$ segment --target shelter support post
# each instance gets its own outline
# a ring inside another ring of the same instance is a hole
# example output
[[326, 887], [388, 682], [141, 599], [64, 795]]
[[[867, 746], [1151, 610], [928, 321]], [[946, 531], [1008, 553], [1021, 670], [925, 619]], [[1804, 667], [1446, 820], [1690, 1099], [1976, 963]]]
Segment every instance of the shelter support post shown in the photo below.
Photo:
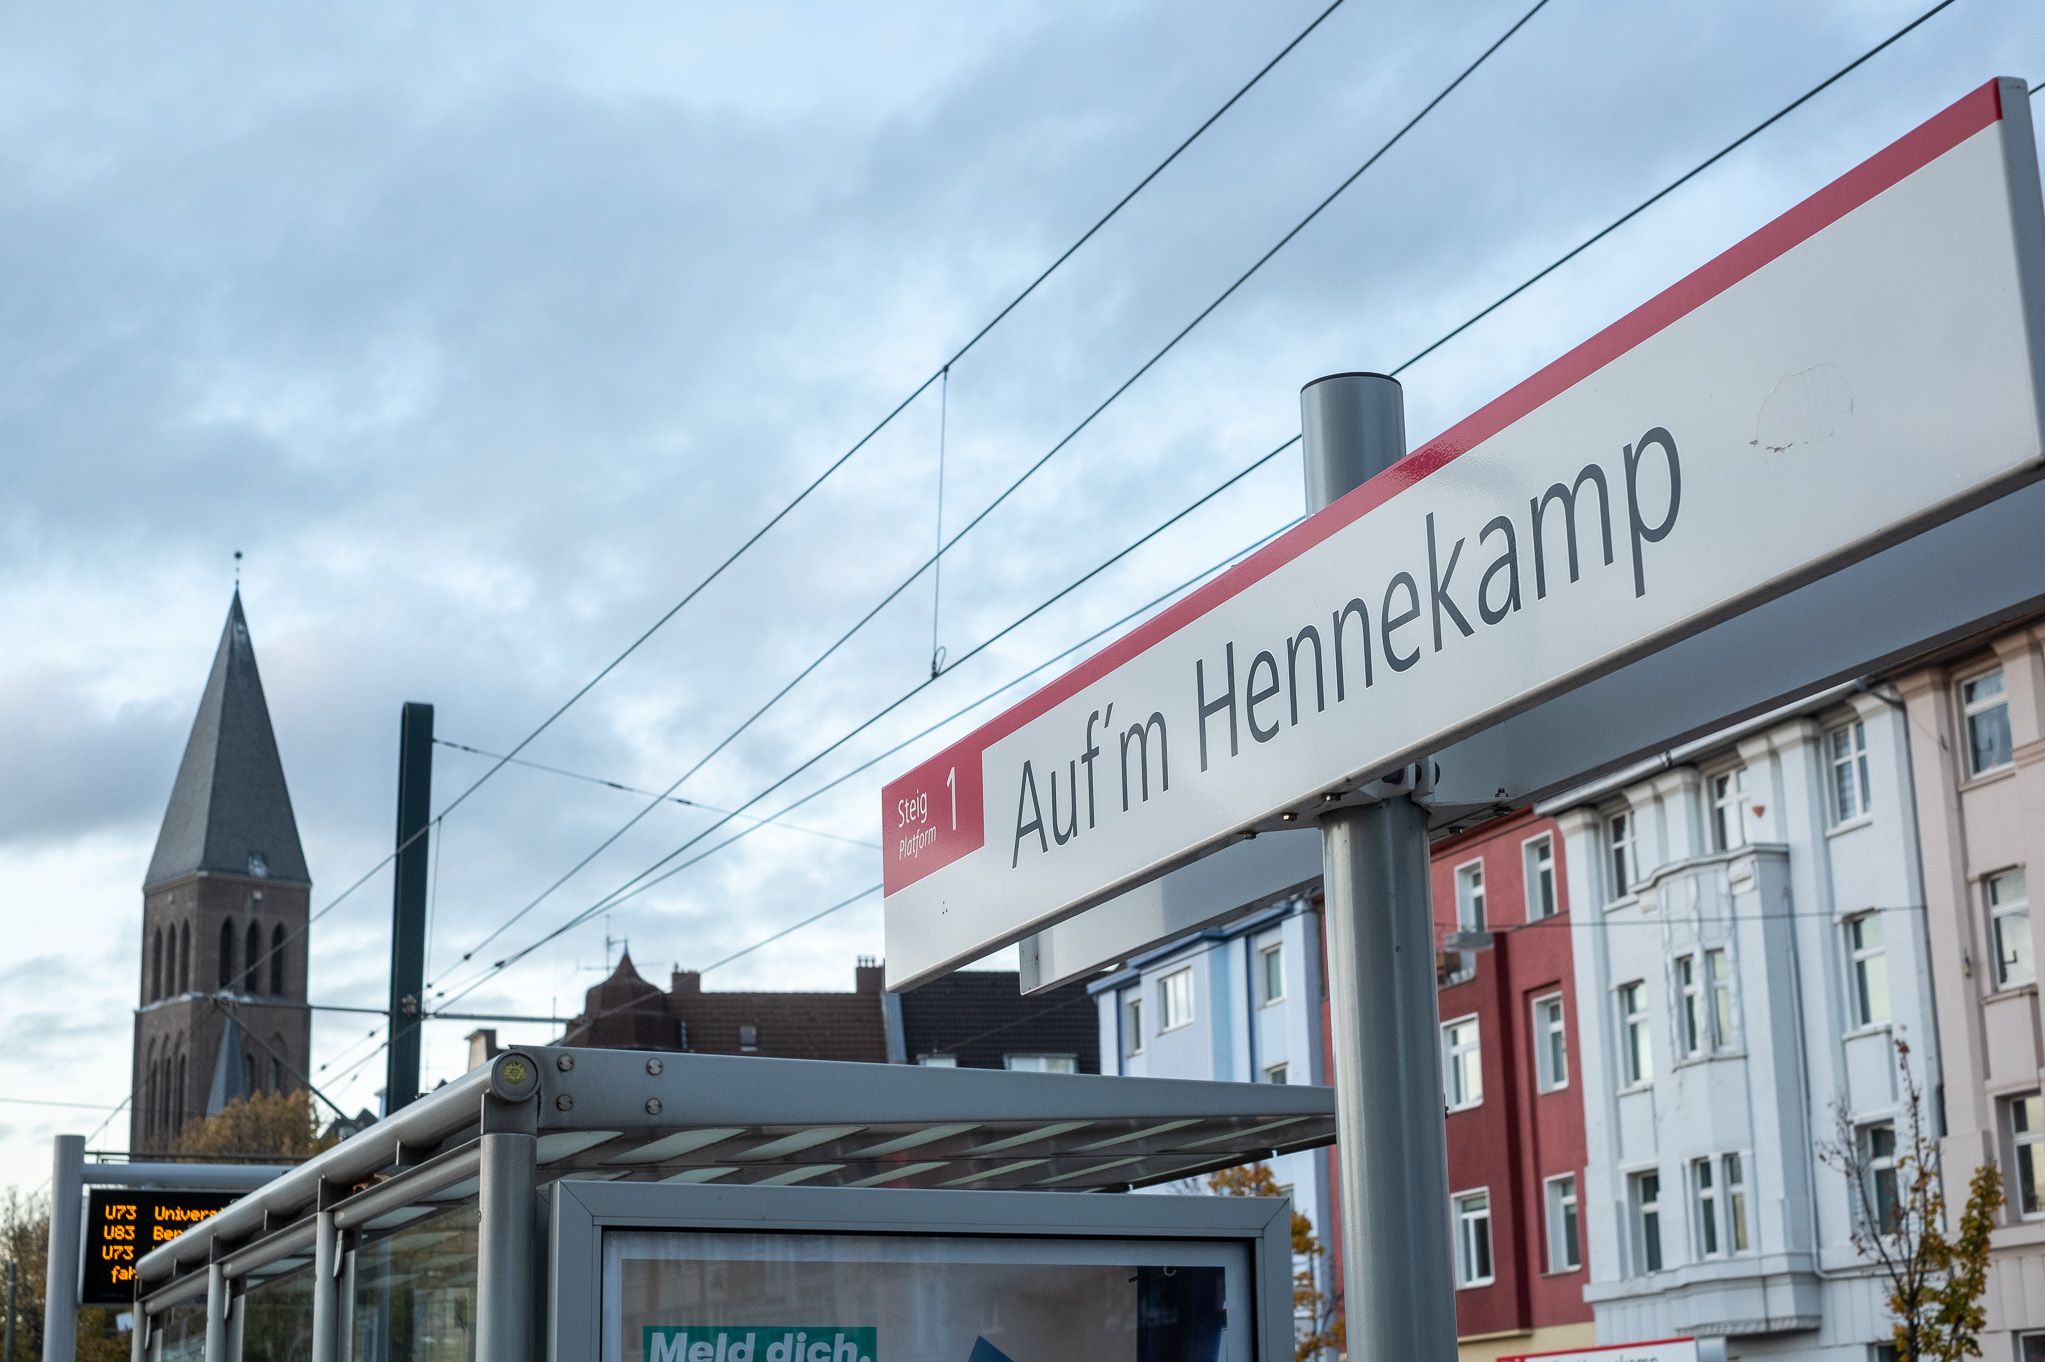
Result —
[[206, 1325], [203, 1349], [203, 1362], [239, 1362], [238, 1353], [232, 1350], [233, 1300], [231, 1286], [223, 1265], [217, 1257], [208, 1267], [206, 1306]]
[[[343, 1362], [342, 1309], [340, 1295], [343, 1246], [333, 1212], [322, 1205], [315, 1216], [310, 1355], [311, 1362]], [[322, 1203], [327, 1200], [323, 1186]]]
[[[1321, 818], [1347, 1338], [1353, 1362], [1448, 1362], [1458, 1354], [1449, 1236], [1448, 1183], [1426, 815], [1411, 790], [1428, 782], [1415, 778], [1372, 803], [1337, 807]], [[1402, 391], [1396, 380], [1378, 374], [1340, 374], [1319, 379], [1301, 391], [1308, 513], [1320, 510], [1406, 455]]]
[[83, 1188], [84, 1136], [67, 1134], [55, 1137], [52, 1172], [42, 1362], [74, 1362], [76, 1349], [77, 1297], [81, 1258], [81, 1199]]
[[534, 1260], [536, 1188], [538, 1066], [529, 1055], [510, 1051], [493, 1061], [489, 1088], [483, 1096], [480, 1147], [476, 1356], [495, 1362], [535, 1362], [538, 1271]]

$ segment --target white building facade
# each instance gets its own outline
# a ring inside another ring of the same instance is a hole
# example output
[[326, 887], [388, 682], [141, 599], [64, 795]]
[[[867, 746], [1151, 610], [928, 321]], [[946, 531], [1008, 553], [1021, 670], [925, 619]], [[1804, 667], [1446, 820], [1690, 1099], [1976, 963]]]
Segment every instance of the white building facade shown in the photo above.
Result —
[[[1091, 984], [1098, 1012], [1102, 1072], [1110, 1074], [1242, 1082], [1327, 1083], [1319, 909], [1298, 898], [1223, 928], [1192, 936], [1130, 961], [1126, 968]], [[1328, 1150], [1281, 1155], [1269, 1162], [1274, 1175], [1327, 1250], [1318, 1268], [1320, 1290], [1331, 1299], [1340, 1289], [1333, 1279], [1333, 1204]]]
[[1899, 702], [1853, 690], [1691, 745], [1547, 805], [1562, 827], [1573, 924], [1588, 1151], [1584, 1208], [1597, 1336], [1606, 1343], [1689, 1335], [1724, 1338], [1729, 1358], [1794, 1358], [1810, 1362], [1881, 1362], [1890, 1333], [1881, 1282], [1850, 1243], [1861, 1198], [1818, 1151], [1844, 1139], [1879, 1166], [1905, 1129], [1896, 1045], [1903, 1042], [1935, 1122], [1939, 1072], [1905, 719]]

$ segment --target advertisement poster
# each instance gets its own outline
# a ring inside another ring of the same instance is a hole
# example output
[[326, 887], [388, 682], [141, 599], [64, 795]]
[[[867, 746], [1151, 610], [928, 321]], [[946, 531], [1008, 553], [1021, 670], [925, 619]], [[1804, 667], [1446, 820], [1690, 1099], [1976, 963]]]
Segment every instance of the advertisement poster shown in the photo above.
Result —
[[1234, 1245], [1183, 1242], [1010, 1239], [967, 1237], [613, 1231], [605, 1237], [605, 1362], [1069, 1362], [1251, 1362], [1247, 1253]]

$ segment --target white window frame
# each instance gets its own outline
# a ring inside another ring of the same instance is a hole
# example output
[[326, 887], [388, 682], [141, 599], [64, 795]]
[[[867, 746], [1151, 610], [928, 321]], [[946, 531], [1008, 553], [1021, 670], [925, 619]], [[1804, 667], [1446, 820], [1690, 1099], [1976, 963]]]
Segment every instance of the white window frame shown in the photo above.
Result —
[[1752, 1230], [1750, 1214], [1752, 1200], [1746, 1174], [1752, 1163], [1744, 1152], [1731, 1152], [1721, 1156], [1722, 1175], [1720, 1181], [1722, 1207], [1724, 1212], [1724, 1234], [1725, 1250], [1728, 1256], [1744, 1255], [1752, 1251]]
[[[1853, 1030], [1889, 1025], [1893, 1015], [1884, 926], [1880, 909], [1847, 916], [1843, 924], [1848, 957], [1849, 987]], [[1872, 923], [1877, 936], [1874, 945], [1865, 941], [1864, 925]], [[1874, 982], [1878, 976], [1880, 983], [1878, 1009]]]
[[[1543, 1180], [1543, 1200], [1546, 1231], [1547, 1271], [1552, 1274], [1579, 1270], [1582, 1265], [1582, 1241], [1581, 1196], [1576, 1174], [1572, 1172], [1554, 1175]], [[1574, 1256], [1565, 1256], [1571, 1236], [1577, 1241]], [[1574, 1230], [1573, 1237], [1564, 1230]]]
[[[1634, 1170], [1626, 1175], [1629, 1240], [1641, 1276], [1668, 1269], [1665, 1238], [1662, 1232], [1661, 1171], [1658, 1167]], [[1646, 1183], [1651, 1178], [1655, 1184], [1652, 1199], [1647, 1195]]]
[[1621, 1052], [1621, 1088], [1628, 1089], [1652, 1084], [1654, 1074], [1651, 1025], [1645, 979], [1619, 984], [1614, 990], [1615, 1004], [1620, 1022]]
[[[1441, 1022], [1441, 1049], [1443, 1069], [1445, 1107], [1449, 1112], [1463, 1111], [1481, 1106], [1483, 1099], [1482, 1054], [1481, 1029], [1477, 1013], [1472, 1013]], [[1458, 1038], [1459, 1031], [1467, 1025], [1468, 1030], [1467, 1044]]]
[[[1486, 1187], [1454, 1193], [1451, 1198], [1452, 1222], [1454, 1227], [1457, 1289], [1482, 1288], [1496, 1281], [1496, 1258], [1489, 1191]], [[1481, 1233], [1483, 1238], [1484, 1276], [1476, 1275], [1474, 1257], [1476, 1233]]]
[[[1258, 944], [1255, 949], [1257, 968], [1256, 988], [1259, 996], [1259, 1006], [1266, 1007], [1282, 1003], [1286, 996], [1284, 969], [1284, 941], [1282, 936], [1274, 936]], [[1275, 992], [1273, 975], [1274, 961], [1276, 970]]]
[[1826, 730], [1825, 739], [1830, 779], [1828, 793], [1832, 826], [1837, 827], [1869, 816], [1872, 811], [1872, 796], [1865, 721], [1857, 718]]
[[[1897, 1148], [1895, 1124], [1890, 1118], [1858, 1123], [1854, 1133], [1857, 1155], [1868, 1184], [1864, 1192], [1864, 1202], [1856, 1208], [1856, 1218], [1881, 1215], [1882, 1189], [1886, 1182], [1891, 1211], [1900, 1206], [1901, 1189], [1897, 1180], [1896, 1157]], [[1889, 1150], [1886, 1155], [1876, 1156], [1872, 1139], [1878, 1129], [1889, 1132]], [[1890, 1224], [1876, 1223], [1864, 1226], [1874, 1233], [1884, 1235], [1892, 1232]]]
[[[2019, 1219], [2025, 1221], [2045, 1220], [2045, 1166], [2033, 1166], [2032, 1190], [2036, 1205], [2027, 1208], [2023, 1200], [2023, 1173], [2027, 1151], [2036, 1149], [2045, 1150], [2045, 1102], [2038, 1091], [2010, 1095], [2001, 1102], [2003, 1131], [2007, 1135], [2010, 1163], [2006, 1203]], [[2019, 1129], [2018, 1122], [2021, 1105], [2028, 1102], [2039, 1104], [2039, 1121], [2029, 1129]], [[2045, 1152], [2036, 1157], [2045, 1164]]]
[[[1998, 989], [2019, 987], [2036, 982], [2035, 960], [2031, 955], [2031, 931], [2026, 872], [2024, 867], [2012, 867], [1983, 877], [1983, 894], [1989, 918], [1988, 944], [1994, 959], [1994, 978]], [[2004, 940], [2006, 934], [2019, 945], [2015, 952], [2005, 951]]]
[[1548, 832], [1526, 838], [1522, 844], [1523, 882], [1528, 922], [1542, 921], [1560, 913], [1559, 884], [1556, 868], [1554, 836]]
[[1701, 959], [1695, 952], [1678, 955], [1672, 960], [1675, 1046], [1678, 1062], [1704, 1054], [1703, 1034], [1703, 987], [1700, 969]]
[[[1157, 982], [1159, 1002], [1159, 1023], [1155, 1033], [1162, 1035], [1190, 1026], [1196, 1018], [1193, 970], [1189, 964], [1159, 976]], [[1175, 1010], [1173, 997], [1176, 987], [1183, 980], [1183, 1016], [1174, 1019]]]
[[1748, 770], [1745, 764], [1715, 770], [1705, 777], [1708, 798], [1708, 822], [1712, 849], [1717, 852], [1737, 851], [1747, 845]]
[[1458, 929], [1464, 931], [1488, 931], [1488, 910], [1484, 860], [1480, 857], [1455, 866], [1456, 918]]
[[1289, 1084], [1289, 1065], [1286, 1061], [1265, 1066], [1262, 1077], [1263, 1081], [1270, 1084], [1283, 1086]]
[[1564, 1090], [1570, 1085], [1565, 1006], [1562, 992], [1557, 990], [1536, 996], [1530, 1002], [1537, 1092], [1544, 1094]]
[[1606, 814], [1603, 820], [1603, 837], [1607, 873], [1612, 879], [1612, 900], [1631, 898], [1640, 867], [1636, 864], [1637, 832], [1630, 807]]
[[1691, 1202], [1692, 1253], [1695, 1260], [1711, 1260], [1725, 1256], [1719, 1221], [1719, 1191], [1716, 1178], [1715, 1159], [1707, 1156], [1690, 1159], [1686, 1179]]
[[921, 1056], [918, 1061], [919, 1066], [942, 1068], [958, 1068], [957, 1056], [952, 1054], [933, 1053]]
[[1711, 947], [1703, 952], [1703, 986], [1705, 994], [1705, 1012], [1708, 1023], [1708, 1043], [1714, 1052], [1737, 1050], [1740, 1034], [1739, 1017], [1730, 947]]
[[1143, 1004], [1143, 991], [1141, 986], [1124, 990], [1119, 1003], [1120, 1010], [1122, 1054], [1126, 1058], [1144, 1054], [1144, 1042], [1142, 1022]]
[[[1961, 741], [1965, 773], [1970, 778], [2005, 769], [2012, 764], [2014, 743], [2009, 728], [2007, 679], [2003, 668], [1999, 665], [1960, 678], [1956, 685], [1956, 697], [1960, 714]], [[1974, 727], [1977, 719], [1983, 719], [1998, 708], [2003, 712], [2001, 723], [2005, 732], [2006, 746], [2012, 749], [2012, 755], [2004, 760], [1977, 766]], [[1993, 677], [1998, 684], [1994, 696], [1969, 700], [1969, 689]]]
[[1077, 1057], [1071, 1054], [1029, 1052], [1004, 1055], [1004, 1068], [1009, 1071], [1020, 1072], [1074, 1074], [1079, 1072]]

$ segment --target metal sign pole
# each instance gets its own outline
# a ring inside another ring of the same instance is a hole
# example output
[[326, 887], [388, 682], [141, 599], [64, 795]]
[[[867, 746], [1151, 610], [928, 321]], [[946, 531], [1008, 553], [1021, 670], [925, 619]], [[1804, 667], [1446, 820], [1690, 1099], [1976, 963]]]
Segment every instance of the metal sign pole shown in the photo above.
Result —
[[[1345, 1289], [1344, 1307], [1349, 1356], [1357, 1362], [1449, 1362], [1458, 1352], [1447, 1210], [1448, 1188], [1426, 814], [1407, 786], [1371, 804], [1334, 810], [1321, 818]], [[1378, 374], [1339, 374], [1316, 380], [1301, 391], [1308, 512], [1318, 511], [1406, 455], [1402, 392], [1396, 380]]]
[[74, 1362], [76, 1349], [77, 1301], [81, 1263], [81, 1205], [85, 1138], [79, 1135], [55, 1136], [47, 1256], [42, 1362]]

